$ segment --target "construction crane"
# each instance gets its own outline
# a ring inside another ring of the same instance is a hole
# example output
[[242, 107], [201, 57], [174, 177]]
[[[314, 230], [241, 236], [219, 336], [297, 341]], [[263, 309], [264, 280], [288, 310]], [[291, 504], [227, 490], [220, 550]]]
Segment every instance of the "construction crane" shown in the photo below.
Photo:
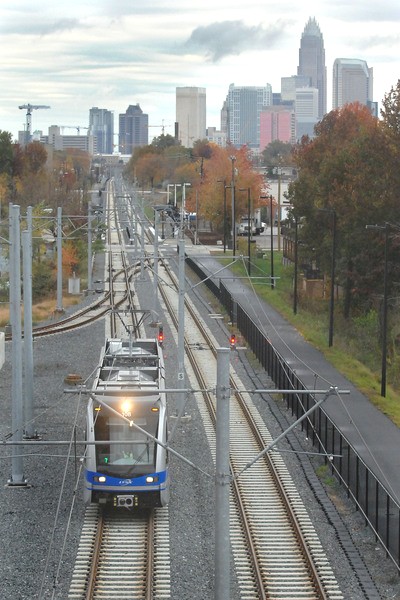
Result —
[[77, 130], [77, 134], [80, 135], [80, 131], [81, 129], [85, 129], [88, 130], [89, 128], [90, 127], [78, 126], [69, 126], [61, 125], [60, 128], [62, 129], [66, 128], [75, 129]]
[[17, 108], [21, 109], [25, 109], [27, 111], [26, 114], [26, 121], [25, 140], [26, 145], [30, 142], [31, 138], [31, 122], [32, 110], [43, 109], [49, 109], [52, 107], [45, 105], [33, 105], [28, 103], [28, 104], [21, 105]]
[[[161, 128], [162, 132], [162, 134], [163, 136], [165, 132], [165, 128], [164, 119], [162, 119], [162, 124], [160, 125], [148, 125], [149, 129], [150, 127], [154, 127]], [[167, 127], [170, 127], [169, 123], [168, 125], [167, 123]]]

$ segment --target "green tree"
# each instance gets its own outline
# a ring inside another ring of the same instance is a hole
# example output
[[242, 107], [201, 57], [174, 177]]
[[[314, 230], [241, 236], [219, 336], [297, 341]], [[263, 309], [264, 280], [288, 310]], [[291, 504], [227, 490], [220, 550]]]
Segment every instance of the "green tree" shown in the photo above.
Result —
[[13, 149], [12, 138], [11, 133], [0, 130], [0, 173], [4, 173], [11, 176], [13, 169]]
[[275, 169], [280, 166], [288, 166], [294, 164], [293, 157], [293, 145], [287, 142], [283, 142], [278, 140], [269, 143], [262, 153], [265, 167], [266, 166], [269, 177], [273, 177]]

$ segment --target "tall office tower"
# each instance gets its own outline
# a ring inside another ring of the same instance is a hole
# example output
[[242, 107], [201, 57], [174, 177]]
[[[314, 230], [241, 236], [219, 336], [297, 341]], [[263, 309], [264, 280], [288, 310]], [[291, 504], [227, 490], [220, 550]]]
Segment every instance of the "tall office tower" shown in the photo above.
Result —
[[121, 153], [126, 154], [132, 154], [133, 150], [137, 147], [143, 146], [148, 144], [148, 115], [144, 114], [139, 104], [134, 105], [130, 105], [125, 114], [119, 114], [119, 148]]
[[354, 102], [359, 102], [365, 105], [372, 101], [373, 95], [373, 69], [368, 67], [366, 61], [357, 59], [349, 59], [339, 58], [334, 61], [333, 72], [333, 101], [332, 105], [334, 109], [342, 107], [346, 104]]
[[295, 142], [295, 117], [294, 102], [292, 107], [283, 105], [276, 105], [264, 108], [260, 114], [260, 153], [273, 141], [277, 140], [294, 144]]
[[320, 104], [319, 101], [319, 93], [318, 89], [310, 87], [296, 89], [295, 111], [296, 123], [296, 140], [301, 140], [302, 136], [306, 135], [313, 139], [314, 135], [314, 128], [319, 119], [318, 113]]
[[237, 86], [230, 84], [227, 98], [228, 112], [228, 139], [230, 143], [237, 147], [246, 145], [258, 152], [260, 145], [260, 115], [261, 111], [264, 107], [272, 105], [272, 87], [267, 83], [265, 87]]
[[95, 136], [97, 139], [97, 152], [101, 154], [112, 154], [114, 149], [114, 116], [112, 112], [106, 109], [102, 109], [94, 107], [89, 110], [89, 134]]
[[176, 119], [178, 130], [178, 139], [182, 145], [188, 148], [193, 147], [194, 142], [200, 139], [205, 139], [206, 135], [206, 89], [198, 87], [178, 87], [176, 90]]
[[308, 86], [318, 89], [319, 102], [318, 111], [318, 118], [321, 119], [327, 113], [327, 79], [325, 61], [325, 54], [323, 38], [319, 26], [314, 18], [309, 18], [302, 35], [299, 53], [299, 64], [297, 74], [301, 76], [307, 76], [310, 80]]

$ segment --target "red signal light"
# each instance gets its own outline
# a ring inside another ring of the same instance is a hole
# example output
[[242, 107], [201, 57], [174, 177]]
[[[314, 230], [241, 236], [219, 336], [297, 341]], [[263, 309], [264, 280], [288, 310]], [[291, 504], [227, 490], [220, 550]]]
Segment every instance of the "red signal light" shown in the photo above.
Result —
[[164, 338], [163, 327], [161, 326], [160, 325], [157, 338], [160, 345], [161, 344], [162, 344], [164, 340]]
[[236, 336], [235, 334], [231, 334], [230, 339], [230, 345], [231, 349], [237, 348], [236, 347]]

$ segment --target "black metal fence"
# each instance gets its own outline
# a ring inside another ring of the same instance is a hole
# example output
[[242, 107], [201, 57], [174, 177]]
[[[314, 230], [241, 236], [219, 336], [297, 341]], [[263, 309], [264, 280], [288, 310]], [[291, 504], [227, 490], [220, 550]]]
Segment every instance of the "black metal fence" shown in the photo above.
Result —
[[[351, 497], [369, 525], [399, 570], [400, 570], [400, 506], [362, 459], [346, 438], [337, 428], [322, 408], [318, 407], [301, 425], [307, 436], [317, 448], [323, 454], [332, 471], [346, 489], [347, 495]], [[260, 363], [279, 389], [305, 390], [305, 386], [279, 353], [275, 349], [242, 307], [238, 303], [236, 310], [232, 308], [234, 301], [231, 297], [226, 307], [237, 318], [236, 325]], [[316, 403], [310, 394], [286, 394], [285, 401], [293, 416], [298, 418]], [[225, 289], [220, 298], [226, 298], [231, 294]], [[332, 454], [332, 460], [327, 459]]]
[[[370, 526], [392, 560], [400, 572], [400, 506], [361, 458], [346, 438], [337, 428], [322, 408], [318, 407], [301, 425], [307, 436], [321, 453], [325, 454], [326, 460], [332, 471], [346, 490], [348, 497], [352, 498], [358, 510], [362, 512], [366, 522]], [[274, 348], [264, 334], [249, 316], [244, 308], [238, 304], [221, 281], [218, 285], [205, 274], [196, 262], [187, 258], [187, 263], [205, 283], [223, 305], [261, 364], [279, 389], [306, 390], [302, 382], [285, 360]], [[285, 398], [287, 406], [296, 418], [300, 418], [302, 414], [314, 405], [315, 401], [311, 394], [287, 394]], [[332, 460], [327, 460], [331, 454]]]

